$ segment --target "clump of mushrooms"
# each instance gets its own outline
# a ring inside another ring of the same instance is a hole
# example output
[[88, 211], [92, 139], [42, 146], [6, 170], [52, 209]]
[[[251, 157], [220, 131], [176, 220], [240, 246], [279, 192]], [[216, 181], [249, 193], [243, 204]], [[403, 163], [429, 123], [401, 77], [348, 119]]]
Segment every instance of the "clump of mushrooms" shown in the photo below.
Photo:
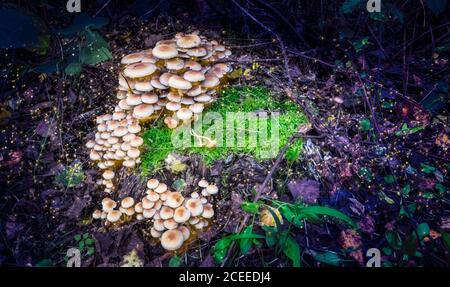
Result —
[[134, 220], [151, 220], [153, 225], [150, 229], [150, 235], [154, 238], [159, 240], [163, 248], [169, 251], [175, 251], [181, 248], [193, 236], [192, 231], [196, 230], [198, 232], [208, 227], [214, 215], [213, 198], [219, 191], [218, 187], [203, 179], [199, 181], [193, 192], [188, 195], [184, 195], [180, 192], [172, 191], [165, 183], [161, 182], [157, 179], [150, 179], [147, 183], [146, 195], [140, 200], [136, 202], [132, 197], [123, 198], [119, 203], [109, 198], [102, 199], [102, 209], [94, 211], [92, 215], [93, 219], [105, 220], [108, 225], [115, 225]]
[[[213, 102], [219, 89], [225, 82], [232, 68], [223, 61], [231, 55], [231, 51], [214, 40], [209, 40], [197, 33], [185, 34], [179, 33], [172, 39], [159, 41], [154, 48], [126, 55], [121, 60], [122, 67], [119, 76], [119, 84], [117, 96], [118, 102], [113, 114], [108, 114], [96, 117], [97, 131], [94, 139], [87, 142], [86, 146], [90, 151], [90, 159], [102, 170], [103, 178], [97, 183], [105, 186], [104, 191], [109, 194], [114, 191], [115, 174], [114, 169], [120, 166], [128, 168], [133, 168], [140, 163], [141, 147], [145, 141], [139, 136], [143, 125], [162, 115], [165, 123], [170, 129], [174, 129], [183, 124], [187, 124], [196, 119], [198, 114], [202, 113], [206, 106]], [[214, 148], [214, 143], [207, 145]]]

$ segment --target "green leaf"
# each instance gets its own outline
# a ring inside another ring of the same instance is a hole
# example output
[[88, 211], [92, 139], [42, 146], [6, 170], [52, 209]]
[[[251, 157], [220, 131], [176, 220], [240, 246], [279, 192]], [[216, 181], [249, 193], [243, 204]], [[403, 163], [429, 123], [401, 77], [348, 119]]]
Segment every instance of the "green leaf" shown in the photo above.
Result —
[[[252, 240], [247, 238], [244, 238], [239, 241], [240, 250], [242, 255], [246, 255], [252, 246]], [[251, 224], [244, 229], [243, 234], [245, 234], [249, 235], [253, 234], [253, 228]]]
[[50, 259], [45, 259], [41, 260], [35, 264], [35, 267], [53, 267], [54, 265], [52, 260]]
[[82, 239], [82, 235], [80, 234], [78, 234], [74, 236], [74, 240], [76, 241], [80, 241]]
[[450, 249], [450, 234], [446, 232], [442, 232], [442, 237], [444, 244], [449, 251]]
[[363, 48], [369, 45], [370, 43], [367, 37], [365, 37], [357, 41], [352, 42], [352, 44], [354, 47], [356, 51], [356, 52], [360, 52]]
[[395, 177], [392, 175], [388, 175], [384, 177], [384, 181], [388, 184], [392, 184], [395, 183]]
[[292, 261], [292, 266], [295, 267], [299, 267], [301, 266], [300, 259], [300, 247], [294, 238], [293, 238], [288, 234], [282, 245], [282, 249], [284, 254]]
[[182, 262], [182, 257], [176, 256], [172, 257], [169, 261], [169, 267], [180, 267], [180, 266]]
[[401, 191], [403, 195], [408, 196], [410, 192], [411, 189], [409, 184], [408, 184], [404, 186]]
[[363, 118], [365, 119], [360, 120], [359, 125], [361, 130], [366, 132], [370, 130], [371, 126], [371, 123], [369, 119], [367, 118]]
[[339, 266], [340, 262], [341, 264], [341, 259], [338, 255], [337, 253], [329, 251], [325, 251], [323, 252], [318, 252], [314, 255], [314, 259], [320, 262], [334, 266]]
[[447, 4], [447, 0], [426, 0], [426, 3], [429, 9], [436, 15], [438, 15], [445, 11]]
[[437, 183], [435, 186], [436, 190], [440, 193], [445, 193], [446, 191], [446, 187], [440, 183]]
[[429, 236], [430, 230], [429, 225], [426, 223], [422, 223], [417, 226], [416, 231], [418, 235], [420, 240], [423, 240], [424, 237]]
[[396, 250], [400, 250], [403, 244], [402, 240], [398, 232], [394, 231], [388, 230], [385, 235], [385, 237], [388, 243], [392, 248]]
[[84, 233], [83, 235], [83, 239], [88, 239], [89, 237], [89, 233]]
[[420, 164], [422, 171], [426, 174], [430, 174], [435, 172], [436, 170], [436, 168], [434, 166], [428, 165], [424, 163], [422, 163]]
[[94, 240], [90, 238], [88, 238], [85, 240], [85, 244], [88, 245], [92, 245], [94, 242]]
[[288, 222], [292, 222], [296, 217], [296, 215], [292, 210], [288, 204], [284, 204], [280, 206], [279, 210], [282, 215]]
[[82, 70], [82, 64], [77, 62], [73, 62], [75, 63], [70, 63], [65, 69], [65, 73], [70, 76], [72, 76], [80, 74]]
[[300, 209], [299, 212], [311, 215], [329, 216], [333, 218], [337, 219], [347, 224], [353, 228], [357, 228], [357, 224], [349, 217], [343, 213], [335, 209], [327, 207], [319, 206], [309, 206]]
[[95, 253], [95, 249], [93, 247], [89, 247], [87, 250], [87, 251], [86, 255], [89, 256], [93, 255]]
[[395, 134], [397, 136], [402, 136], [406, 135], [413, 134], [420, 131], [424, 129], [425, 128], [421, 126], [417, 127], [409, 128], [407, 124], [405, 123], [404, 123], [399, 131], [396, 131]]
[[85, 242], [84, 241], [80, 241], [78, 245], [78, 246], [80, 250], [80, 252], [84, 251], [85, 246]]
[[241, 205], [242, 210], [248, 213], [255, 214], [259, 213], [259, 210], [261, 206], [261, 204], [256, 202], [252, 202], [244, 201]]
[[215, 245], [213, 249], [213, 256], [216, 262], [218, 263], [222, 263], [226, 256], [228, 251], [228, 249], [233, 240], [229, 237], [225, 237], [221, 239], [215, 244]]
[[107, 60], [112, 59], [112, 54], [108, 49], [108, 45], [107, 43], [100, 34], [94, 31], [87, 30], [83, 33], [86, 43], [82, 48], [80, 54], [80, 59], [81, 63], [88, 65], [93, 65]]
[[342, 5], [340, 9], [341, 12], [346, 14], [351, 13], [357, 8], [361, 7], [362, 9], [363, 5], [363, 1], [361, 0], [346, 0]]

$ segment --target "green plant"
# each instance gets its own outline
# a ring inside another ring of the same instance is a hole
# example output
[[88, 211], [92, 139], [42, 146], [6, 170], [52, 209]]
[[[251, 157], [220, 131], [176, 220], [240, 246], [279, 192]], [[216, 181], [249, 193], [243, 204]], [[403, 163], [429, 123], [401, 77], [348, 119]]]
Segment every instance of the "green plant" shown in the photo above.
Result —
[[84, 181], [85, 177], [82, 167], [81, 163], [77, 162], [76, 162], [70, 166], [65, 167], [60, 173], [56, 175], [56, 182], [60, 183], [66, 187], [72, 187], [76, 186], [80, 184]]
[[82, 234], [78, 234], [74, 236], [74, 239], [77, 244], [77, 248], [78, 248], [81, 254], [84, 254], [88, 256], [93, 255], [95, 251], [94, 244], [94, 240], [90, 235], [89, 233], [86, 233]]
[[[307, 122], [306, 118], [299, 110], [295, 103], [277, 99], [266, 88], [260, 87], [254, 87], [246, 86], [242, 87], [231, 87], [224, 90], [218, 100], [207, 111], [220, 114], [225, 119], [228, 112], [253, 112], [257, 111], [280, 112], [279, 119], [279, 146], [284, 146], [295, 132], [300, 124]], [[219, 146], [212, 149], [205, 147], [189, 147], [181, 149], [173, 147], [171, 139], [172, 135], [172, 131], [159, 121], [152, 128], [147, 130], [144, 135], [144, 140], [148, 150], [143, 156], [143, 162], [142, 166], [145, 173], [152, 169], [160, 168], [169, 154], [176, 152], [182, 154], [199, 154], [208, 165], [217, 160], [223, 159], [230, 154], [237, 154], [242, 153], [251, 155], [258, 159], [262, 159], [263, 153], [273, 149], [269, 142], [258, 141], [257, 147], [248, 144], [241, 146]], [[295, 161], [298, 157], [301, 151], [302, 141], [298, 139], [289, 149], [286, 154], [287, 161]], [[238, 123], [239, 127], [251, 132], [250, 127], [250, 119]], [[272, 130], [270, 119], [267, 128], [269, 135]], [[249, 143], [248, 135], [244, 142]], [[236, 136], [237, 130], [236, 128], [234, 136]]]

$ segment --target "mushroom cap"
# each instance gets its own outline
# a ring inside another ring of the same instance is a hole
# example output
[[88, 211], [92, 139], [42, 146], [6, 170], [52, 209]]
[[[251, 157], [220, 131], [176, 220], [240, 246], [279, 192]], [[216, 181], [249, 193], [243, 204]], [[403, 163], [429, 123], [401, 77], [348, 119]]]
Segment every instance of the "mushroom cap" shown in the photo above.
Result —
[[186, 71], [183, 76], [184, 79], [190, 82], [197, 82], [204, 81], [205, 79], [205, 75], [200, 71], [195, 71], [189, 70], [191, 71]]
[[212, 99], [212, 97], [206, 94], [201, 94], [201, 95], [194, 97], [194, 99], [196, 102], [205, 103], [210, 102]]
[[160, 194], [166, 192], [167, 190], [168, 189], [166, 184], [164, 183], [159, 183], [157, 187], [154, 190], [155, 192]]
[[200, 197], [199, 193], [197, 192], [192, 192], [191, 194], [191, 198], [196, 199]]
[[140, 156], [140, 152], [139, 149], [135, 148], [132, 148], [127, 151], [127, 156], [133, 159], [135, 159], [139, 157]]
[[153, 202], [157, 202], [160, 198], [159, 194], [151, 190], [150, 190], [146, 192], [148, 193], [147, 194], [146, 198], [151, 201]]
[[173, 129], [177, 127], [178, 125], [178, 121], [175, 119], [171, 117], [166, 117], [164, 120], [164, 122], [167, 126], [169, 129]]
[[137, 163], [133, 160], [126, 160], [121, 164], [124, 166], [129, 168], [133, 168], [136, 164]]
[[161, 244], [163, 248], [169, 251], [173, 251], [178, 249], [182, 246], [184, 242], [184, 238], [182, 233], [178, 230], [177, 229], [173, 229], [164, 232], [161, 237]]
[[159, 80], [161, 84], [167, 86], [169, 85], [168, 82], [171, 76], [172, 77], [174, 74], [168, 72], [164, 72], [166, 73], [161, 74], [159, 78]]
[[156, 71], [157, 67], [154, 64], [150, 63], [136, 63], [130, 65], [125, 68], [124, 72], [123, 72], [126, 77], [133, 78], [140, 78], [148, 76], [152, 74]]
[[206, 179], [202, 179], [198, 182], [198, 186], [202, 188], [206, 188], [209, 184], [208, 181], [204, 180]]
[[162, 90], [168, 89], [168, 87], [164, 85], [160, 82], [159, 77], [153, 77], [155, 78], [151, 79], [151, 84], [154, 88]]
[[206, 76], [204, 81], [202, 82], [202, 86], [206, 88], [213, 88], [219, 85], [220, 83], [220, 79], [218, 77], [214, 76]]
[[[132, 94], [130, 92], [127, 96], [126, 101], [127, 105], [131, 106], [135, 106], [141, 104], [142, 102], [141, 96], [136, 94]], [[125, 114], [125, 117], [118, 118], [114, 118], [114, 114], [113, 117], [115, 120], [119, 120], [125, 118], [126, 116], [126, 114], [124, 113], [122, 114]], [[114, 113], [117, 114], [119, 113]]]
[[95, 210], [92, 215], [92, 218], [95, 219], [101, 219], [102, 213], [102, 211], [100, 210]]
[[165, 193], [161, 193], [159, 194], [161, 202], [162, 201], [166, 201], [167, 200], [167, 196], [169, 192], [163, 192]]
[[212, 205], [210, 204], [205, 204], [203, 207], [203, 211], [201, 216], [204, 218], [209, 219], [213, 217], [214, 215], [214, 210]]
[[138, 213], [142, 213], [144, 208], [143, 209], [143, 204], [142, 202], [138, 202], [134, 207], [135, 212]]
[[189, 220], [191, 216], [191, 212], [185, 207], [183, 206], [181, 206], [177, 208], [176, 209], [174, 213], [173, 218], [177, 223], [183, 223]]
[[179, 58], [173, 58], [166, 61], [165, 65], [168, 70], [180, 70], [184, 68], [184, 60], [183, 60]]
[[150, 209], [145, 209], [143, 210], [143, 214], [144, 218], [153, 218], [156, 212], [156, 209], [152, 208]]
[[134, 53], [124, 56], [121, 61], [121, 64], [131, 64], [139, 62], [143, 59], [144, 56], [145, 55], [140, 52], [136, 53]]
[[202, 229], [204, 226], [204, 222], [205, 221], [201, 220], [196, 224], [194, 225], [196, 229]]
[[104, 179], [109, 180], [113, 179], [115, 175], [115, 173], [111, 170], [108, 170], [104, 171], [103, 175], [102, 175]]
[[188, 55], [192, 57], [203, 57], [207, 55], [207, 50], [203, 47], [197, 47], [190, 49], [186, 52], [187, 54]]
[[206, 188], [206, 191], [211, 195], [217, 194], [218, 192], [218, 187], [216, 185], [210, 184], [212, 185], [208, 185]]
[[166, 219], [172, 218], [174, 214], [174, 210], [172, 208], [165, 206], [163, 206], [159, 212], [161, 219], [167, 220]]
[[177, 228], [182, 234], [185, 242], [187, 240], [190, 238], [190, 231], [188, 227], [182, 225]]
[[134, 89], [140, 92], [149, 92], [153, 90], [154, 89], [150, 82], [151, 81], [146, 81], [142, 82], [137, 82], [134, 87]]
[[189, 70], [198, 71], [202, 70], [202, 68], [201, 64], [195, 61], [191, 60], [185, 62], [185, 68]]
[[183, 204], [184, 198], [180, 192], [170, 192], [167, 194], [166, 205], [172, 208], [176, 208], [180, 206], [181, 206], [182, 202]]
[[177, 111], [177, 117], [181, 120], [188, 120], [192, 118], [193, 112], [188, 108], [182, 108]]
[[188, 105], [189, 106], [194, 104], [195, 103], [193, 99], [189, 97], [185, 97], [181, 98], [181, 99], [180, 103], [184, 105]]
[[177, 111], [181, 108], [181, 104], [176, 102], [168, 102], [165, 106], [166, 109], [170, 111]]
[[141, 96], [141, 101], [146, 104], [154, 104], [158, 102], [159, 98], [156, 94], [152, 93], [146, 93]]
[[153, 228], [151, 228], [150, 233], [153, 238], [160, 238], [162, 234], [162, 233]]
[[162, 219], [158, 219], [154, 221], [154, 223], [153, 228], [157, 231], [161, 232], [165, 230], [164, 221]]
[[172, 45], [164, 43], [162, 43], [153, 48], [152, 52], [154, 57], [161, 59], [170, 59], [176, 57], [178, 54], [178, 50]]
[[117, 205], [117, 203], [113, 200], [109, 198], [104, 198], [102, 201], [102, 210], [106, 212], [108, 212], [114, 209]]
[[126, 209], [127, 209], [133, 206], [135, 202], [133, 198], [131, 197], [128, 197], [124, 198], [121, 202], [121, 206]]
[[192, 199], [192, 198], [188, 200], [187, 201], [185, 205], [187, 209], [191, 212], [191, 216], [199, 216], [203, 211], [203, 206], [200, 200], [201, 199]]
[[187, 95], [191, 97], [199, 96], [202, 92], [202, 90], [201, 86], [196, 86], [186, 92]]
[[[136, 134], [140, 132], [141, 130], [141, 126], [138, 124], [132, 124], [127, 127], [129, 133], [132, 134]], [[133, 140], [136, 136], [133, 137], [131, 136], [128, 137], [132, 137], [129, 141]], [[126, 140], [125, 139], [124, 137], [124, 140], [125, 141], [128, 141]]]
[[154, 189], [161, 183], [156, 179], [150, 179], [149, 181], [148, 179], [147, 186], [150, 189]]
[[131, 146], [136, 148], [142, 146], [144, 142], [142, 138], [140, 137], [135, 137], [134, 139], [130, 141], [130, 144]]
[[188, 81], [177, 75], [173, 75], [175, 76], [170, 77], [168, 82], [170, 87], [177, 89], [186, 90], [188, 90], [192, 88], [192, 86], [191, 82]]
[[195, 34], [186, 34], [188, 35], [181, 36], [181, 37], [177, 39], [176, 43], [178, 47], [183, 48], [190, 49], [188, 48], [193, 48], [197, 46], [201, 43], [201, 40], [199, 36]]
[[155, 203], [155, 202], [150, 200], [149, 198], [145, 197], [144, 197], [141, 202], [143, 208], [146, 209], [150, 209], [154, 207]]
[[196, 104], [191, 104], [189, 107], [189, 108], [194, 114], [198, 114], [203, 112], [204, 108], [204, 105], [200, 103], [194, 103]]
[[196, 224], [200, 221], [200, 218], [196, 217], [191, 217], [189, 220], [189, 224], [195, 225]]
[[154, 111], [154, 109], [152, 105], [146, 104], [143, 104], [136, 106], [133, 111], [133, 116], [138, 119], [143, 119], [148, 117], [152, 115]]
[[181, 102], [181, 97], [179, 95], [172, 92], [171, 92], [167, 94], [167, 99], [172, 102], [177, 102], [177, 103]]
[[120, 220], [122, 214], [123, 213], [117, 210], [113, 210], [108, 212], [107, 217], [106, 219], [110, 222], [114, 223]]
[[173, 219], [167, 219], [169, 220], [165, 220], [163, 224], [166, 229], [170, 230], [174, 229], [178, 227], [178, 223]]

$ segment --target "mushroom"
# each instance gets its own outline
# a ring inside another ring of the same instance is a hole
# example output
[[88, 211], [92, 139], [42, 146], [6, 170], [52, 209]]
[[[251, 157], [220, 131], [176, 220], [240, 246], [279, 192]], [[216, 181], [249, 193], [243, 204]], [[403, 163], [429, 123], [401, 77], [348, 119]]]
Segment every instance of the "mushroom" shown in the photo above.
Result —
[[178, 223], [183, 223], [189, 220], [191, 216], [191, 212], [185, 207], [183, 206], [179, 206], [174, 212], [173, 219]]
[[203, 213], [200, 215], [204, 218], [209, 219], [213, 217], [214, 215], [214, 210], [212, 205], [210, 204], [205, 204], [203, 207]]
[[164, 220], [172, 218], [174, 214], [174, 210], [172, 208], [165, 206], [163, 206], [160, 211], [159, 213], [161, 218], [162, 219]]
[[161, 194], [162, 193], [166, 192], [167, 190], [167, 185], [164, 183], [159, 183], [157, 187], [153, 190], [156, 192]]
[[168, 219], [163, 222], [165, 228], [169, 230], [170, 230], [174, 229], [178, 227], [178, 223], [173, 219]]
[[157, 179], [151, 179], [147, 181], [147, 186], [149, 189], [153, 189], [157, 188], [160, 183]]
[[131, 197], [128, 197], [124, 198], [121, 202], [121, 206], [126, 209], [127, 209], [133, 206], [135, 202], [133, 198]]
[[160, 59], [170, 59], [176, 57], [178, 54], [178, 50], [172, 45], [163, 43], [156, 46], [152, 51], [153, 56]]
[[157, 69], [155, 65], [151, 63], [137, 63], [129, 65], [125, 68], [124, 72], [123, 72], [126, 77], [133, 78], [142, 78], [150, 75], [154, 73]]
[[179, 228], [177, 229], [182, 233], [184, 241], [188, 240], [190, 237], [190, 232], [189, 228], [186, 228], [188, 227], [182, 225], [182, 226], [177, 227]]
[[215, 185], [208, 185], [205, 190], [206, 190], [208, 194], [213, 195], [218, 193], [218, 187]]
[[183, 203], [184, 199], [180, 192], [169, 192], [168, 196], [167, 194], [166, 205], [172, 208], [176, 208], [180, 206]]
[[169, 251], [173, 251], [178, 249], [182, 246], [184, 242], [184, 238], [182, 233], [178, 230], [177, 229], [173, 229], [164, 232], [161, 237], [161, 244], [163, 248]]
[[198, 199], [192, 199], [192, 198], [188, 200], [187, 199], [185, 207], [191, 212], [191, 216], [199, 216], [203, 211], [203, 206], [200, 200]]
[[123, 213], [117, 210], [111, 210], [113, 211], [109, 211], [106, 218], [109, 222], [114, 223], [118, 222], [120, 219]]

